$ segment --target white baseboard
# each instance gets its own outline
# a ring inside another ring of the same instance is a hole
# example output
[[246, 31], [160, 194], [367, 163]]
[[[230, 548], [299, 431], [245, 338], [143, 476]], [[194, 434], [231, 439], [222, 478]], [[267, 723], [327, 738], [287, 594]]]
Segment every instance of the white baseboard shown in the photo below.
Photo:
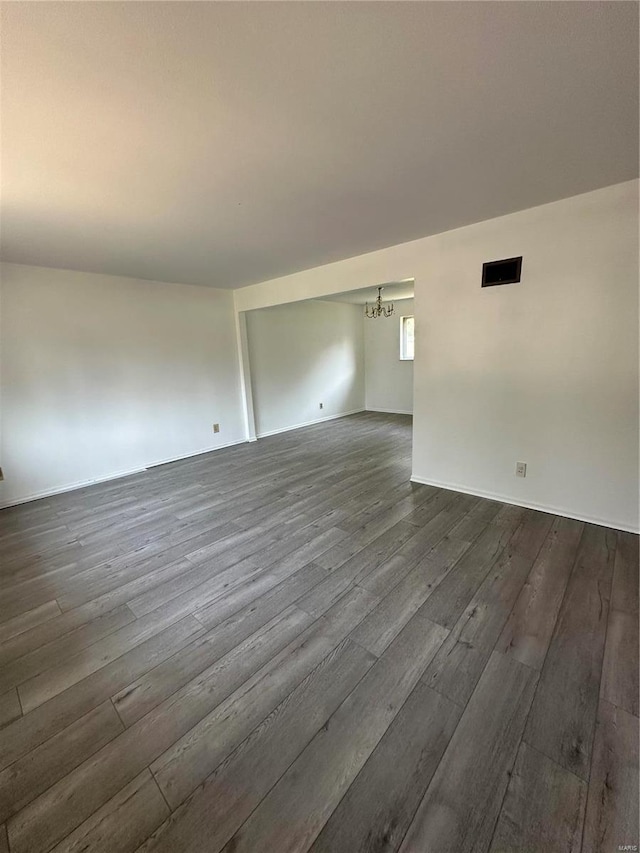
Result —
[[289, 426], [284, 427], [269, 431], [257, 433], [257, 438], [263, 438], [290, 431], [328, 421], [367, 411], [360, 407], [359, 409], [343, 412], [304, 422]]
[[205, 448], [176, 457], [172, 457], [151, 463], [145, 466], [145, 470], [163, 465], [168, 464], [212, 452], [241, 444], [246, 443], [247, 439], [239, 439], [237, 440]]
[[640, 527], [631, 527], [614, 520], [592, 517], [576, 513], [565, 508], [526, 502], [510, 497], [482, 490], [475, 489], [459, 484], [444, 483], [434, 480], [422, 478], [412, 474], [410, 482], [446, 489], [521, 507], [540, 511], [588, 523], [633, 533], [640, 533]]
[[17, 498], [13, 498], [9, 501], [0, 503], [0, 509], [19, 505], [44, 498], [50, 497], [101, 483], [112, 481], [143, 472], [152, 468], [222, 449], [241, 444], [246, 442], [245, 438], [231, 442], [206, 448], [179, 456], [156, 461], [139, 468], [134, 468], [108, 474], [104, 476], [89, 479], [42, 491]]
[[405, 415], [413, 415], [413, 411], [383, 408], [379, 408], [367, 407], [366, 411], [370, 412], [383, 413]]

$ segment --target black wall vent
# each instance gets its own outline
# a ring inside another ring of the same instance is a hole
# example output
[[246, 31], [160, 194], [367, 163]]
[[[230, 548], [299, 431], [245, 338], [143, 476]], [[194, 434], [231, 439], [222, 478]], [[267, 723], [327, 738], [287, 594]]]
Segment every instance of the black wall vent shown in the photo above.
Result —
[[482, 273], [482, 287], [486, 287], [520, 282], [521, 276], [522, 256], [519, 257], [484, 263]]

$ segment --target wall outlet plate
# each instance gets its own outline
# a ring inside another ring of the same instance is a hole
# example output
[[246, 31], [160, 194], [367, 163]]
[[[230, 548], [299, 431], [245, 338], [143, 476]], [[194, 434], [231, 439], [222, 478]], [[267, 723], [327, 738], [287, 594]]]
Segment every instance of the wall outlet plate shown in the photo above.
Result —
[[516, 462], [516, 476], [522, 478], [526, 477], [527, 464], [524, 462]]
[[1, 466], [0, 468], [0, 481], [2, 481], [4, 480], [4, 476]]
[[213, 426], [213, 432], [215, 433], [219, 433], [220, 431], [220, 424], [216, 423], [214, 423]]
[[319, 403], [319, 408], [322, 409], [324, 408], [324, 404], [322, 403], [323, 402]]

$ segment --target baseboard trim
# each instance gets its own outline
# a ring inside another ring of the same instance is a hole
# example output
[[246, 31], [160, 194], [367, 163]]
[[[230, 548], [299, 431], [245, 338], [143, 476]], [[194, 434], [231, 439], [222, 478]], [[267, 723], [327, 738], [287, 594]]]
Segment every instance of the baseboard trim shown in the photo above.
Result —
[[242, 439], [210, 447], [179, 456], [154, 462], [139, 468], [128, 469], [101, 477], [93, 478], [59, 487], [45, 490], [25, 496], [14, 498], [7, 502], [0, 503], [0, 509], [16, 506], [49, 497], [73, 491], [90, 486], [119, 479], [141, 473], [153, 468], [234, 446], [240, 444], [246, 443], [246, 439]]
[[377, 413], [395, 414], [404, 415], [413, 415], [413, 411], [406, 410], [402, 410], [383, 408], [379, 408], [367, 407], [365, 411]]
[[224, 449], [241, 444], [247, 443], [247, 439], [243, 439], [245, 438], [213, 446], [176, 457], [171, 457], [160, 461], [154, 462], [145, 466], [145, 470], [168, 464], [212, 452], [218, 450]]
[[636, 534], [640, 533], [640, 527], [631, 527], [616, 521], [583, 515], [563, 508], [529, 502], [525, 502], [506, 496], [482, 490], [472, 489], [464, 485], [447, 483], [429, 479], [422, 478], [412, 474], [411, 482], [463, 493], [521, 507], [540, 511], [596, 525], [615, 529]]
[[290, 431], [313, 425], [359, 413], [366, 411], [364, 408], [357, 409], [323, 417], [321, 418], [308, 421], [270, 431], [256, 433], [257, 439], [268, 437]]

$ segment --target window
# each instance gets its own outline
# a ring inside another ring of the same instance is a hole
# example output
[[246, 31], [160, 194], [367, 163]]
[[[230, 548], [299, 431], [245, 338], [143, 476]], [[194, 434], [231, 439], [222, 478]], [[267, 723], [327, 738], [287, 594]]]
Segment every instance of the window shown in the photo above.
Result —
[[402, 316], [400, 319], [400, 360], [414, 360], [414, 316]]

